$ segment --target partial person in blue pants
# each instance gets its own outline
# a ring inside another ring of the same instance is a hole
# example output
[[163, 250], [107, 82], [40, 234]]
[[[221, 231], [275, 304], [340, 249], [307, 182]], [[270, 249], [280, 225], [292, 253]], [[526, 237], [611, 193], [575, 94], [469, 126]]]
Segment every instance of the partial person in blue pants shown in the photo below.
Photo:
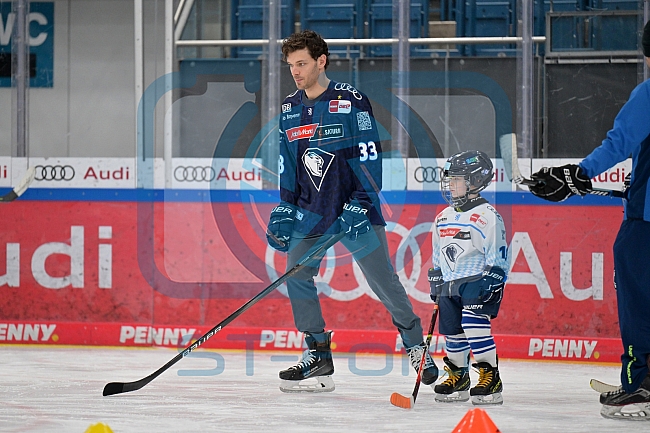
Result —
[[[328, 46], [318, 33], [308, 30], [292, 35], [283, 41], [282, 53], [297, 87], [282, 103], [279, 126], [279, 144], [280, 204], [271, 211], [266, 238], [272, 248], [288, 253], [287, 270], [291, 268], [341, 231], [345, 233], [343, 244], [350, 252], [362, 271], [370, 287], [389, 312], [393, 323], [399, 331], [412, 366], [418, 371], [423, 355], [425, 360], [421, 383], [433, 385], [438, 375], [438, 370], [423, 342], [422, 326], [390, 261], [383, 218], [379, 200], [382, 182], [382, 152], [377, 125], [368, 97], [349, 84], [332, 81], [325, 74], [329, 61]], [[285, 392], [321, 392], [334, 390], [334, 383], [331, 377], [334, 371], [331, 349], [331, 331], [327, 331], [314, 281], [323, 257], [318, 257], [286, 281], [296, 328], [305, 334], [307, 348], [298, 364], [280, 372], [281, 390]]]
[[[539, 183], [528, 188], [535, 196], [554, 202], [562, 201], [573, 195], [585, 195], [592, 187], [590, 179], [632, 156], [632, 168], [629, 186], [624, 201], [624, 218], [613, 247], [616, 290], [620, 331], [624, 349], [622, 356], [621, 388], [616, 391], [601, 394], [600, 400], [602, 404], [601, 415], [606, 418], [650, 421], [650, 207], [650, 80], [646, 80], [635, 88], [615, 119], [613, 127], [608, 133], [602, 144], [577, 165], [571, 164], [559, 167], [546, 167], [530, 177]], [[644, 27], [642, 42], [646, 65], [650, 68], [650, 20]]]

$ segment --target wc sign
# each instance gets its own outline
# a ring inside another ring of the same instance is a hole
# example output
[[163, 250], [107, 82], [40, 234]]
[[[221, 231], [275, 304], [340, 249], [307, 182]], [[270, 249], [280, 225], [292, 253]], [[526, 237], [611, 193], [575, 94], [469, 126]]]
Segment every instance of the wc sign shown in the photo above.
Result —
[[[30, 87], [52, 87], [54, 79], [53, 72], [54, 26], [54, 2], [29, 2], [28, 22], [30, 70]], [[12, 7], [12, 2], [0, 2], [0, 87], [11, 87], [12, 46], [14, 33], [16, 29], [16, 15]]]

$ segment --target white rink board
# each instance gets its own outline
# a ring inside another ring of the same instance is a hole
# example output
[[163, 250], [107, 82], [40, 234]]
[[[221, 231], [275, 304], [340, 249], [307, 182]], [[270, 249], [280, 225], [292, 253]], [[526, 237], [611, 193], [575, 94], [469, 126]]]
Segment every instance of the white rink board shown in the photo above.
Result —
[[[30, 158], [28, 162], [25, 158], [0, 157], [0, 187], [15, 186], [25, 175], [27, 166], [37, 166], [36, 177], [31, 188], [103, 188], [130, 189], [140, 187], [160, 189], [235, 190], [258, 190], [262, 188], [265, 169], [257, 159], [241, 158], [174, 158], [168, 166], [162, 158], [156, 158], [138, 167], [134, 158]], [[441, 173], [446, 159], [393, 158], [384, 160], [382, 182], [384, 191], [439, 191]], [[621, 190], [624, 176], [631, 171], [631, 158], [618, 164], [594, 180], [594, 188]], [[579, 163], [582, 159], [519, 159], [521, 174], [526, 177], [545, 166], [554, 166]], [[495, 169], [494, 181], [485, 191], [515, 191], [528, 188], [512, 184], [507, 176], [501, 159], [492, 159]], [[266, 180], [278, 179], [269, 173]]]
[[[104, 422], [116, 433], [139, 432], [263, 432], [302, 433], [312, 431], [379, 432], [451, 432], [472, 405], [468, 403], [450, 404], [434, 403], [432, 389], [423, 385], [414, 410], [395, 408], [388, 401], [392, 392], [411, 395], [415, 379], [414, 371], [402, 376], [402, 358], [397, 356], [391, 366], [385, 356], [361, 356], [351, 358], [335, 353], [335, 392], [320, 394], [286, 394], [279, 391], [277, 372], [297, 361], [297, 355], [257, 351], [248, 361], [243, 351], [197, 351], [192, 354], [201, 358], [184, 358], [140, 391], [102, 398], [101, 392], [107, 382], [137, 380], [150, 374], [175, 356], [178, 352], [167, 349], [56, 348], [0, 346], [0, 432], [83, 433], [93, 423]], [[650, 422], [628, 422], [604, 419], [599, 414], [598, 394], [589, 388], [590, 377], [617, 384], [619, 367], [566, 363], [550, 363], [501, 360], [500, 368], [504, 385], [504, 406], [485, 408], [501, 432], [636, 433], [650, 429]], [[223, 370], [218, 375], [208, 371], [216, 368]], [[442, 361], [437, 356], [436, 363], [441, 367]], [[472, 372], [472, 381], [476, 382], [476, 373]]]

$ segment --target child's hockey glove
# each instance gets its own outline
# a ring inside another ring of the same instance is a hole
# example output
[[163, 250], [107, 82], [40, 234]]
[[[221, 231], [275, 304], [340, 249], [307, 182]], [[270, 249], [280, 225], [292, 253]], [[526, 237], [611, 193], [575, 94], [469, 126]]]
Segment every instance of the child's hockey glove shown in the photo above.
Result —
[[482, 299], [483, 303], [498, 302], [502, 299], [505, 282], [506, 278], [503, 269], [496, 267], [491, 267], [483, 271], [483, 276], [479, 283], [480, 285], [479, 299]]
[[430, 295], [431, 299], [435, 301], [439, 297], [442, 295], [445, 284], [446, 284], [443, 278], [443, 275], [440, 269], [429, 268], [428, 273], [428, 279], [430, 286]]

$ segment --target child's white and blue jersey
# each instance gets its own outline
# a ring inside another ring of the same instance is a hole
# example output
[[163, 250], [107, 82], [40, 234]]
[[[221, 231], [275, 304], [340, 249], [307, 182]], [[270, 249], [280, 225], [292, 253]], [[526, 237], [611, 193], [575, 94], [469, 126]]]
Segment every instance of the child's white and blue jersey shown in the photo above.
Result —
[[509, 270], [509, 266], [505, 226], [502, 218], [496, 210], [482, 198], [483, 203], [463, 212], [452, 207], [448, 207], [437, 215], [433, 235], [433, 267], [442, 271], [444, 281], [449, 282], [476, 276], [481, 277], [484, 270], [494, 267], [500, 267], [507, 274]]

